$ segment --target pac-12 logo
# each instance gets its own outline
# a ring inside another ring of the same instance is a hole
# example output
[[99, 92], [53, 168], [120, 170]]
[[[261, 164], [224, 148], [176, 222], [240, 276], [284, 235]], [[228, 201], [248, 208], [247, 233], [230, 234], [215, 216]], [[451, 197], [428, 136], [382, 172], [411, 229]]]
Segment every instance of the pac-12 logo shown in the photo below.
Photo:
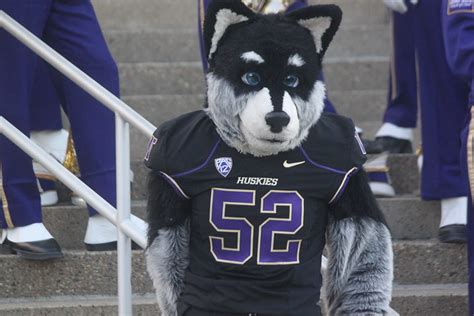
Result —
[[227, 177], [228, 175], [231, 171], [233, 163], [232, 162], [232, 158], [228, 157], [222, 157], [220, 158], [216, 158], [215, 161], [215, 166], [217, 170], [222, 176]]

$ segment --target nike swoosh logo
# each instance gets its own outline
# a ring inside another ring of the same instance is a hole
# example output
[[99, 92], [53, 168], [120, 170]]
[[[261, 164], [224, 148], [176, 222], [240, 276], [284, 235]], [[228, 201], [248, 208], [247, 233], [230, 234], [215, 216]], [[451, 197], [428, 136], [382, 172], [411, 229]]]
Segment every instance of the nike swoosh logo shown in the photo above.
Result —
[[300, 165], [304, 164], [306, 161], [295, 162], [293, 163], [288, 163], [288, 162], [286, 159], [283, 164], [284, 167], [286, 168], [290, 168]]

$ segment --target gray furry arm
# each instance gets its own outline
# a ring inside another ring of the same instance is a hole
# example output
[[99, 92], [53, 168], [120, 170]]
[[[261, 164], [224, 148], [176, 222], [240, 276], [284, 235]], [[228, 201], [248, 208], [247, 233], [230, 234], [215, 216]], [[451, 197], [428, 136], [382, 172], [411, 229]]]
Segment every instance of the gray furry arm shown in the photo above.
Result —
[[149, 226], [148, 237], [148, 246], [145, 253], [148, 272], [153, 282], [159, 307], [163, 316], [177, 316], [177, 302], [184, 286], [184, 279], [185, 271], [189, 263], [189, 245], [190, 223], [189, 217], [190, 207], [190, 202], [179, 197], [170, 186], [159, 174], [151, 173], [149, 177], [148, 188], [149, 195], [147, 209], [148, 222]]
[[184, 223], [173, 227], [160, 229], [156, 238], [146, 250], [146, 257], [147, 269], [155, 287], [157, 299], [162, 315], [167, 316], [173, 316], [177, 315], [177, 300], [183, 289], [183, 283], [185, 271], [188, 265], [189, 231], [189, 220]]
[[391, 236], [383, 216], [370, 190], [365, 172], [360, 170], [351, 180], [343, 196], [333, 205], [327, 232], [328, 265], [325, 277], [325, 299], [328, 315], [357, 315], [361, 316], [378, 315], [385, 315], [389, 310], [389, 305], [391, 298], [393, 275], [393, 258]]

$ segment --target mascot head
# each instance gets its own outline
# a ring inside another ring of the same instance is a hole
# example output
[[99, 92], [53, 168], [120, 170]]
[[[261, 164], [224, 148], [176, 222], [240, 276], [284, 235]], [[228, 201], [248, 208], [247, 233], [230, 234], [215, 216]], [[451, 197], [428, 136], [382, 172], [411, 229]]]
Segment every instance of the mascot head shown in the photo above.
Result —
[[332, 5], [311, 6], [285, 15], [262, 15], [254, 12], [248, 8], [239, 0], [215, 0], [209, 6], [204, 27], [204, 38], [209, 67], [207, 78], [208, 114], [214, 122], [220, 135], [226, 143], [242, 152], [258, 156], [272, 155], [295, 148], [305, 139], [310, 128], [318, 121], [324, 106], [325, 86], [319, 79], [322, 59], [341, 22], [342, 13], [338, 6]]

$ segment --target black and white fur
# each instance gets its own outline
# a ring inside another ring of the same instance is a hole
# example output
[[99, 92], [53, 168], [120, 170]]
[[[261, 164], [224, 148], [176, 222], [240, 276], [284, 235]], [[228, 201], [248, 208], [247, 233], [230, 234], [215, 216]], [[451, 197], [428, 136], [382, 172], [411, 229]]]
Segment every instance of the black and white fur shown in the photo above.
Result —
[[[339, 7], [330, 5], [308, 7], [285, 16], [277, 15], [261, 16], [250, 10], [238, 0], [219, 0], [211, 3], [205, 21], [204, 37], [210, 66], [207, 81], [208, 114], [215, 124], [222, 139], [229, 145], [244, 153], [262, 157], [293, 149], [303, 142], [310, 128], [318, 121], [324, 107], [325, 89], [323, 82], [317, 80], [323, 56], [338, 28], [342, 15]], [[351, 179], [345, 192], [334, 205], [327, 233], [328, 262], [324, 300], [329, 315], [382, 315], [388, 311], [391, 294], [392, 274], [392, 254], [390, 234], [380, 211], [372, 195], [364, 171], [360, 172]], [[157, 298], [163, 315], [177, 315], [176, 302], [182, 289], [184, 272], [188, 263], [189, 232], [187, 219], [173, 217], [175, 208], [190, 210], [189, 202], [179, 198], [171, 187], [158, 175], [152, 173], [150, 178], [148, 211], [149, 229], [149, 245], [147, 251], [147, 266], [157, 292]], [[258, 72], [261, 80], [256, 86], [249, 86], [242, 77], [249, 72]], [[296, 75], [300, 79], [298, 87], [290, 87], [281, 83], [289, 75]], [[278, 117], [275, 125], [267, 119], [273, 115]]]
[[[207, 77], [208, 91], [208, 113], [218, 127], [218, 131], [225, 142], [244, 153], [249, 153], [255, 156], [266, 156], [295, 148], [305, 139], [311, 126], [319, 119], [324, 107], [325, 87], [322, 81], [316, 80], [321, 68], [321, 60], [340, 22], [340, 11], [331, 6], [310, 7], [285, 16], [279, 15], [258, 16], [238, 1], [219, 1], [209, 8], [209, 12], [217, 13], [207, 15], [204, 32], [210, 67]], [[265, 118], [271, 113], [279, 113], [289, 118], [289, 123], [276, 133], [270, 127]], [[259, 72], [262, 81], [256, 86], [248, 86], [242, 79], [242, 75], [249, 72]], [[295, 75], [300, 78], [299, 87], [291, 88], [283, 84], [284, 77], [289, 75]], [[237, 25], [239, 25], [239, 32], [231, 32]], [[279, 47], [276, 55], [275, 47]]]

